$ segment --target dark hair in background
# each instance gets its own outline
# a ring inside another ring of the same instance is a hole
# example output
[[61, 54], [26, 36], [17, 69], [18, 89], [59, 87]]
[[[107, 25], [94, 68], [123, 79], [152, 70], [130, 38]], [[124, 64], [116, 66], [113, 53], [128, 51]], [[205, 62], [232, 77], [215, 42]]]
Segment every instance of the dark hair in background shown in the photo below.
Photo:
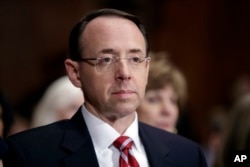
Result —
[[79, 39], [82, 33], [85, 29], [88, 23], [92, 20], [100, 16], [115, 16], [128, 19], [129, 20], [133, 22], [139, 29], [145, 38], [147, 55], [148, 55], [148, 49], [149, 51], [147, 36], [145, 29], [139, 18], [131, 14], [127, 13], [126, 12], [114, 9], [110, 9], [106, 8], [108, 9], [102, 9], [93, 11], [89, 13], [78, 22], [73, 28], [70, 34], [69, 41], [69, 50], [70, 58], [73, 60], [79, 60], [80, 57], [81, 59], [81, 53], [84, 48], [81, 48], [79, 41]]
[[223, 140], [223, 145], [220, 151], [221, 151], [217, 160], [216, 165], [219, 167], [227, 167], [231, 165], [233, 161], [232, 161], [236, 154], [240, 152], [241, 151], [250, 151], [250, 94], [246, 94], [240, 98], [233, 104], [228, 122], [228, 123], [225, 135]]

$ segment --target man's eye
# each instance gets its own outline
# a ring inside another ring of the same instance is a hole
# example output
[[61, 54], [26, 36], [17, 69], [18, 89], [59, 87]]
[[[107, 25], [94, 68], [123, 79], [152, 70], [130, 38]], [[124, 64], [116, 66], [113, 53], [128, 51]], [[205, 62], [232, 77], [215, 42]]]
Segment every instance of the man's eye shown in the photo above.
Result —
[[140, 63], [141, 59], [138, 57], [133, 57], [131, 58], [134, 63]]
[[108, 64], [112, 62], [112, 58], [108, 57], [107, 57], [100, 59], [100, 62], [98, 63], [102, 63], [100, 64], [104, 63]]

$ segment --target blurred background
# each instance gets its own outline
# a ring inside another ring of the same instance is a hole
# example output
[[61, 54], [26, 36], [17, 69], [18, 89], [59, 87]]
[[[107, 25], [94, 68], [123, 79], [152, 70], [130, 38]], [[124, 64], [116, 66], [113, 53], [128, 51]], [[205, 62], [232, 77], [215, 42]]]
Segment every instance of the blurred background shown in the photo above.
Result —
[[93, 9], [108, 7], [120, 9], [130, 12], [139, 16], [145, 25], [148, 32], [151, 50], [156, 51], [167, 51], [170, 55], [172, 60], [183, 72], [186, 77], [188, 84], [188, 102], [189, 122], [195, 134], [194, 140], [201, 142], [206, 136], [209, 123], [209, 116], [214, 107], [218, 106], [229, 107], [237, 94], [250, 91], [250, 9], [250, 1], [242, 0], [219, 0], [215, 1], [205, 0], [202, 1], [194, 0], [84, 0], [0, 0], [0, 88], [9, 101], [15, 114], [26, 119], [30, 119], [32, 112], [34, 106], [48, 85], [57, 78], [65, 74], [65, 71], [63, 62], [68, 53], [68, 39], [69, 33], [74, 24], [87, 12]]

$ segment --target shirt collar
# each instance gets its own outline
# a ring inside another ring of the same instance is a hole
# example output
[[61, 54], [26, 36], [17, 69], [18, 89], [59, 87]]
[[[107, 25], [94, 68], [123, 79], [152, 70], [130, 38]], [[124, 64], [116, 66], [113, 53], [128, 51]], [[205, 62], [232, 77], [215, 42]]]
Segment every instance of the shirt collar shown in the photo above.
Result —
[[[96, 151], [101, 152], [112, 145], [112, 144], [120, 135], [115, 129], [108, 124], [97, 117], [95, 116], [87, 110], [85, 106], [83, 105], [81, 111], [83, 115], [85, 121], [89, 130], [90, 135], [94, 144]], [[139, 136], [138, 131], [138, 119], [136, 111], [135, 113], [135, 118], [131, 125], [127, 128], [123, 135], [130, 137], [134, 142], [135, 148], [136, 149], [140, 152], [142, 151], [141, 148]]]

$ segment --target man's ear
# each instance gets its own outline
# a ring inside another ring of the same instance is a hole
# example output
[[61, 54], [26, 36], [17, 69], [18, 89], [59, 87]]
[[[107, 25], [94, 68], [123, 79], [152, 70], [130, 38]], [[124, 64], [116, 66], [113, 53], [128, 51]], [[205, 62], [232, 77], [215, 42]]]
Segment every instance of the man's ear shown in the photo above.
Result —
[[70, 59], [66, 59], [64, 63], [66, 70], [68, 76], [73, 85], [79, 88], [81, 88], [82, 87], [80, 79], [79, 66], [79, 64], [77, 62], [73, 61]]
[[149, 61], [147, 63], [147, 68], [146, 66], [147, 70], [146, 72], [147, 72], [146, 80], [146, 84], [147, 86], [149, 73], [150, 67], [150, 63], [151, 59], [149, 59]]

